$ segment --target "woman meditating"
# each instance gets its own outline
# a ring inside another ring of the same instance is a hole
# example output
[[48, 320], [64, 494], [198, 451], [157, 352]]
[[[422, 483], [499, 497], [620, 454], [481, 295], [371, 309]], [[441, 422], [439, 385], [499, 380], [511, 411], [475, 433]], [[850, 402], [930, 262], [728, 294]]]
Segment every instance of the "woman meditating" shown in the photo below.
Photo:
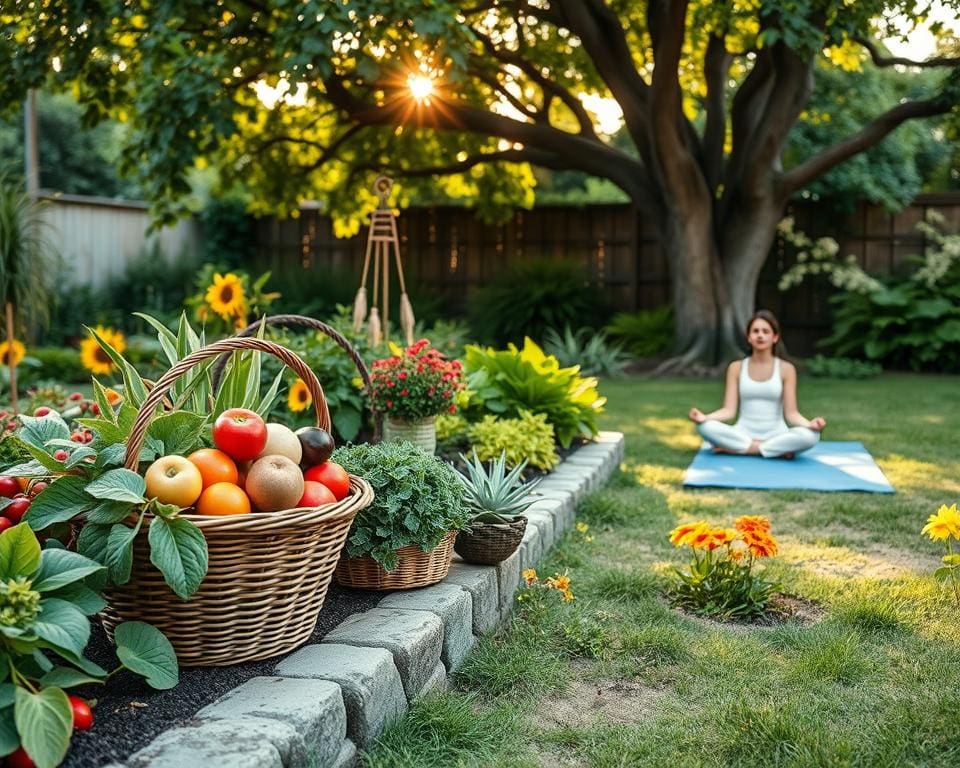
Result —
[[[759, 309], [751, 318], [746, 329], [747, 340], [752, 350], [748, 357], [730, 364], [726, 373], [724, 402], [720, 409], [705, 414], [695, 407], [690, 409], [689, 418], [696, 423], [699, 434], [719, 452], [789, 458], [814, 446], [827, 422], [822, 416], [808, 420], [798, 412], [796, 392], [796, 367], [779, 356], [780, 326], [773, 312]], [[723, 423], [737, 415], [739, 402], [739, 418], [734, 425]]]

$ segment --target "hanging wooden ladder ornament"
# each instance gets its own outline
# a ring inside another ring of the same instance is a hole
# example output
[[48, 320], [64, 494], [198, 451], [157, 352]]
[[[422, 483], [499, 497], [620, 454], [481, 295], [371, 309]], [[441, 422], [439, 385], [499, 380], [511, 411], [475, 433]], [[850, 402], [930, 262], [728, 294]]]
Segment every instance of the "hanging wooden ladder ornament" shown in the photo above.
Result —
[[[398, 273], [400, 290], [399, 317], [400, 326], [408, 346], [413, 343], [415, 319], [406, 289], [395, 218], [387, 202], [393, 181], [385, 176], [379, 176], [374, 183], [374, 189], [380, 199], [379, 207], [372, 213], [360, 286], [355, 299], [353, 311], [353, 329], [359, 333], [366, 320], [368, 340], [374, 348], [389, 339], [389, 313], [390, 251], [393, 250]], [[372, 261], [373, 273], [371, 305], [368, 314], [368, 307], [366, 287]]]

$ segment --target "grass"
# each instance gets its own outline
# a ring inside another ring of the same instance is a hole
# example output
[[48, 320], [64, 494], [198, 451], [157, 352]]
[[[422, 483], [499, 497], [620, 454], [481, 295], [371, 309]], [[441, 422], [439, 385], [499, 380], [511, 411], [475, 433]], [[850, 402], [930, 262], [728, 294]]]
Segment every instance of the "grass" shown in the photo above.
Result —
[[[898, 492], [894, 496], [682, 489], [682, 474], [699, 442], [684, 415], [692, 404], [707, 409], [720, 401], [719, 382], [622, 380], [603, 384], [609, 400], [603, 426], [626, 433], [626, 458], [606, 488], [582, 501], [577, 518], [590, 524], [589, 534], [571, 530], [538, 568], [541, 575], [568, 572], [576, 599], [567, 605], [554, 598], [520, 603], [513, 622], [481, 641], [455, 679], [454, 691], [419, 702], [364, 758], [366, 766], [416, 767], [437, 765], [485, 768], [687, 766], [960, 766], [960, 633], [953, 595], [930, 577], [940, 553], [918, 530], [939, 504], [960, 501], [960, 464], [948, 415], [955, 407], [956, 377], [889, 375], [868, 382], [802, 381], [802, 412], [828, 418], [827, 439], [864, 441]], [[782, 553], [768, 563], [770, 577], [783, 583], [785, 591], [817, 604], [817, 621], [748, 628], [693, 618], [671, 609], [662, 596], [680, 556], [665, 536], [677, 523], [702, 518], [725, 524], [744, 512], [770, 516]]]

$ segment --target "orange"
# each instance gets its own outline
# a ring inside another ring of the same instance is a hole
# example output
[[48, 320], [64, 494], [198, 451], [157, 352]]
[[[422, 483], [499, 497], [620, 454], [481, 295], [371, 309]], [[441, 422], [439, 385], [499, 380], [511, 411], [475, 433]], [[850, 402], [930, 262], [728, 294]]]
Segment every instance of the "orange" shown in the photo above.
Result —
[[196, 451], [186, 458], [200, 470], [204, 490], [216, 483], [223, 482], [237, 484], [239, 477], [237, 465], [226, 453], [214, 448], [205, 448]]
[[223, 516], [230, 515], [247, 514], [251, 513], [251, 504], [247, 495], [239, 486], [226, 482], [221, 482], [211, 485], [202, 492], [196, 506], [197, 513], [204, 515], [216, 515]]

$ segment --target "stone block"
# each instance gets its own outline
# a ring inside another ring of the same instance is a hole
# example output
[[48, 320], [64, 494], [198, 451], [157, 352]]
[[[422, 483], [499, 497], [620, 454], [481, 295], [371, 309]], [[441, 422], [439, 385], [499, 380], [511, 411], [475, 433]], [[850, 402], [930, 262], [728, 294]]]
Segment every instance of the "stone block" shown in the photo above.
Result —
[[319, 766], [326, 766], [333, 762], [346, 735], [346, 712], [340, 685], [324, 680], [275, 677], [255, 677], [229, 692], [215, 703], [201, 709], [196, 716], [199, 720], [220, 720], [233, 722], [250, 718], [259, 718], [289, 724], [302, 738], [308, 752], [314, 755]]
[[148, 745], [127, 759], [126, 763], [129, 768], [184, 768], [188, 766], [246, 768], [306, 768], [309, 758], [303, 741], [292, 727], [284, 722], [250, 718], [238, 722], [211, 720], [190, 722], [185, 725], [164, 732]]
[[423, 687], [418, 693], [416, 699], [433, 691], [442, 692], [448, 690], [448, 679], [445, 668], [443, 664], [438, 664], [436, 668], [431, 675]]
[[439, 617], [427, 611], [374, 608], [364, 613], [351, 616], [331, 631], [321, 642], [383, 648], [391, 652], [400, 675], [408, 701], [412, 699], [427, 681], [440, 661], [443, 642], [443, 624]]
[[367, 748], [383, 731], [386, 724], [406, 711], [407, 701], [400, 675], [391, 652], [382, 648], [368, 648], [329, 643], [307, 645], [280, 662], [273, 673], [286, 678], [306, 678], [331, 681], [340, 685], [347, 713], [347, 735], [358, 747]]
[[541, 510], [528, 509], [525, 514], [528, 519], [528, 528], [533, 527], [537, 529], [541, 538], [542, 546], [542, 552], [545, 553], [553, 546], [556, 538], [556, 532], [558, 529], [561, 521], [555, 518], [549, 511]]
[[360, 765], [358, 752], [355, 744], [348, 739], [341, 744], [339, 752], [336, 759], [329, 768], [356, 768]]
[[484, 566], [453, 562], [444, 583], [458, 584], [470, 593], [472, 600], [473, 633], [478, 636], [495, 629], [499, 622], [499, 590], [496, 570], [494, 566]]
[[521, 571], [531, 568], [535, 568], [542, 556], [543, 552], [543, 540], [539, 528], [533, 524], [528, 522], [520, 547], [520, 561]]
[[474, 645], [472, 596], [462, 585], [441, 583], [430, 587], [416, 590], [396, 592], [385, 597], [378, 605], [382, 608], [393, 608], [403, 610], [421, 610], [428, 611], [439, 617], [443, 623], [443, 642], [441, 658], [447, 670], [452, 671], [458, 668]]
[[516, 550], [511, 556], [497, 565], [497, 573], [500, 599], [499, 608], [502, 618], [507, 618], [513, 611], [515, 595], [520, 581], [520, 553]]

